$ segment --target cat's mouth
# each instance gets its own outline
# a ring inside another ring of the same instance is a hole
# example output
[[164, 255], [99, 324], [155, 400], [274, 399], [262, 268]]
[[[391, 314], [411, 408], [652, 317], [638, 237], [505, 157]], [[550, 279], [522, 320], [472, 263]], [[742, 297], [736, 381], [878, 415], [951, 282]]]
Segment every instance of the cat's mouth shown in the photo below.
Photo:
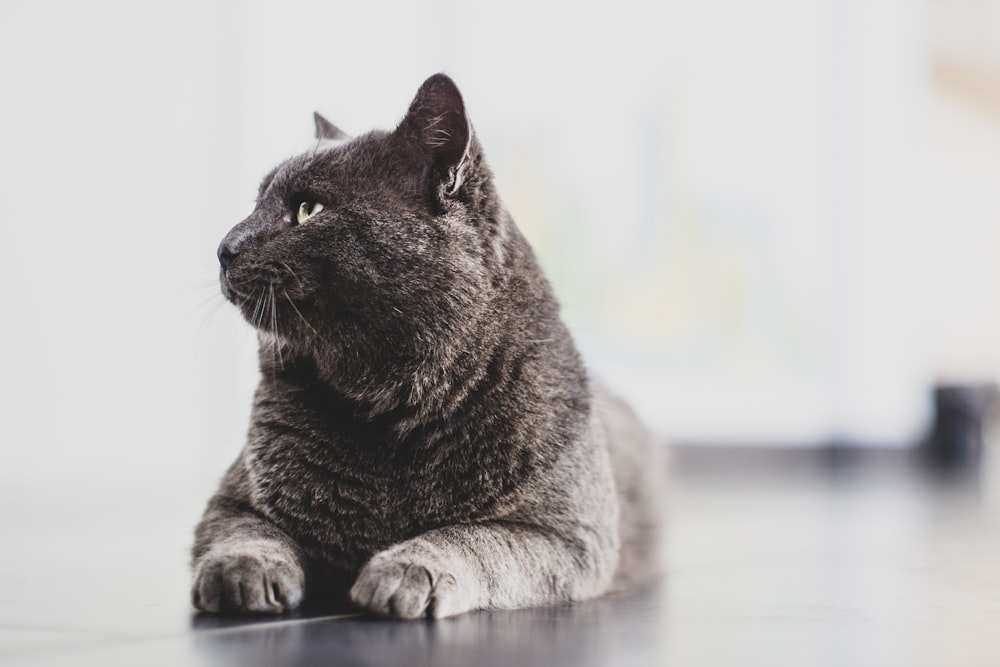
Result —
[[232, 266], [220, 272], [220, 286], [224, 297], [239, 308], [245, 319], [255, 328], [271, 330], [276, 329], [286, 316], [289, 309], [297, 309], [296, 302], [304, 297], [304, 285], [292, 269], [282, 262], [269, 262], [264, 264], [243, 266], [238, 268]]
[[304, 284], [289, 265], [283, 262], [271, 262], [248, 264], [241, 266], [231, 266], [221, 271], [220, 276], [221, 287], [224, 295], [232, 301], [231, 295], [238, 299], [243, 299], [262, 289], [274, 289], [285, 293], [291, 298], [302, 298], [304, 294]]

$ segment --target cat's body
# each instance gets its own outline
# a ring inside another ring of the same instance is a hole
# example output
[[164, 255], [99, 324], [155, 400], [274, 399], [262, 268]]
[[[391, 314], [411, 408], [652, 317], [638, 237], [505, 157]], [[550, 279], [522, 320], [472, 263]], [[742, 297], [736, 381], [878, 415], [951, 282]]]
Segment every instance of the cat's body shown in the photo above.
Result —
[[223, 291], [261, 332], [260, 375], [247, 446], [226, 475], [195, 534], [193, 603], [202, 610], [276, 612], [295, 607], [304, 597], [345, 594], [357, 604], [380, 614], [402, 617], [444, 616], [477, 608], [515, 607], [593, 597], [626, 580], [644, 578], [656, 571], [659, 510], [656, 447], [626, 407], [590, 382], [531, 250], [500, 203], [457, 90], [449, 78], [437, 74], [423, 84], [401, 125], [393, 133], [375, 132], [351, 140], [317, 117], [321, 148], [285, 162], [264, 180], [255, 213], [231, 231], [220, 247]]

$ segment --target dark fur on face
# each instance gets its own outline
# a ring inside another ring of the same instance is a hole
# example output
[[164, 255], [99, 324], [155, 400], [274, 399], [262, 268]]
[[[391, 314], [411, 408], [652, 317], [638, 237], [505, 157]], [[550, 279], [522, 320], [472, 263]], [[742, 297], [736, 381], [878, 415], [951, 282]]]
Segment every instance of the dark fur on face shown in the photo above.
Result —
[[[585, 597], [605, 590], [614, 576], [627, 526], [638, 520], [652, 545], [655, 523], [647, 491], [636, 496], [649, 507], [622, 521], [621, 484], [634, 488], [648, 440], [625, 408], [592, 387], [531, 250], [501, 204], [456, 86], [442, 74], [425, 81], [399, 126], [392, 132], [374, 131], [352, 140], [317, 115], [318, 147], [279, 165], [263, 180], [254, 213], [231, 230], [219, 247], [222, 292], [260, 332], [261, 377], [246, 448], [228, 473], [196, 533], [194, 604], [204, 610], [278, 611], [295, 606], [304, 594], [347, 588], [356, 604], [390, 616], [445, 615], [478, 607], [512, 606]], [[618, 446], [608, 428], [624, 413], [627, 426]]]

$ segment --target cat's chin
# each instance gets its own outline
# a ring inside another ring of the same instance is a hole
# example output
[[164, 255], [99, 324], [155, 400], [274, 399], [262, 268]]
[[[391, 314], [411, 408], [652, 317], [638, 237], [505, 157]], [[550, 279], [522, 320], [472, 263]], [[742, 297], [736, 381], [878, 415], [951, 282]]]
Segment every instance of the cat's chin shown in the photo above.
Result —
[[245, 286], [241, 285], [239, 289], [222, 281], [222, 295], [238, 309], [243, 319], [256, 330], [262, 340], [280, 342], [287, 345], [290, 341], [282, 334], [297, 326], [296, 315], [298, 308], [286, 294], [269, 285]]
[[262, 347], [287, 347], [288, 342], [278, 333], [261, 329], [257, 329], [257, 333], [259, 345]]
[[284, 262], [256, 261], [252, 260], [234, 264], [220, 271], [219, 278], [222, 294], [229, 301], [245, 312], [248, 306], [253, 310], [257, 300], [268, 299], [279, 302], [284, 301], [291, 302], [302, 299], [306, 294], [302, 280]]
[[220, 290], [225, 299], [238, 307], [249, 297], [234, 287], [224, 271], [222, 271], [219, 278]]

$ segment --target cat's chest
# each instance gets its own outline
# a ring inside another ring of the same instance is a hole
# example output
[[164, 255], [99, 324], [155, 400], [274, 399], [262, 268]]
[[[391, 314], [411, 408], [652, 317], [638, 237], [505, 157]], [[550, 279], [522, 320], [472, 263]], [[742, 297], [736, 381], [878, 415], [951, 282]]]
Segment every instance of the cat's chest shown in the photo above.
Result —
[[449, 443], [439, 444], [439, 449], [427, 451], [419, 439], [387, 446], [389, 435], [372, 428], [355, 428], [301, 419], [293, 425], [262, 421], [254, 425], [247, 460], [255, 502], [261, 510], [300, 543], [309, 555], [346, 568], [360, 566], [372, 553], [433, 528], [467, 520], [484, 511], [497, 493], [490, 490], [491, 474], [472, 456]]

